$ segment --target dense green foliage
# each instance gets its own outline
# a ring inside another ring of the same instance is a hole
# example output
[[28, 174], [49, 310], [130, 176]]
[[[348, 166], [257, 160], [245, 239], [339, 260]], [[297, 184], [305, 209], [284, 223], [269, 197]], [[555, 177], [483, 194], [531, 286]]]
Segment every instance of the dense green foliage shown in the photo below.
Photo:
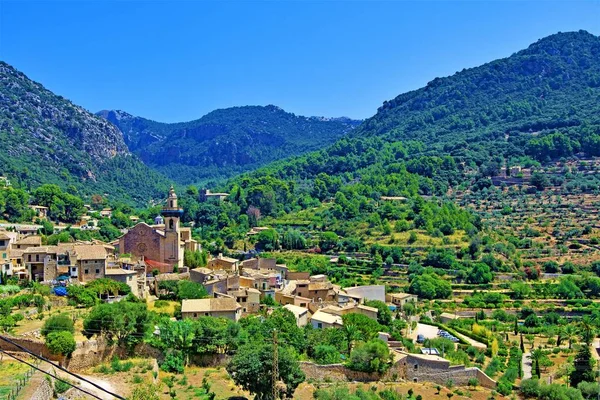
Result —
[[106, 118], [120, 129], [130, 150], [139, 155], [144, 162], [162, 172], [170, 178], [183, 184], [205, 182], [210, 179], [217, 179], [230, 177], [241, 172], [251, 170], [276, 160], [319, 149], [334, 142], [352, 130], [360, 122], [343, 118], [334, 119], [308, 118], [288, 113], [275, 106], [249, 106], [215, 110], [201, 118], [190, 122], [169, 124], [161, 123], [130, 115], [121, 111], [103, 111], [98, 114]]
[[76, 347], [76, 343], [72, 333], [67, 331], [56, 331], [49, 333], [46, 337], [46, 345], [51, 352], [58, 355], [68, 356], [75, 351]]
[[74, 332], [74, 324], [72, 318], [66, 314], [58, 314], [50, 317], [45, 321], [40, 333], [44, 336], [49, 336], [50, 333], [64, 331], [73, 334]]
[[105, 303], [95, 306], [84, 320], [84, 335], [89, 338], [95, 335], [104, 337], [110, 342], [115, 342], [126, 345], [132, 346], [142, 341], [148, 331], [149, 325], [149, 317], [146, 304], [142, 303], [133, 303], [126, 301], [112, 303]]
[[165, 178], [144, 165], [140, 160], [130, 154], [118, 129], [111, 124], [47, 90], [4, 62], [0, 63], [0, 175], [8, 176], [13, 185], [22, 188], [33, 188], [43, 184], [57, 184], [71, 195], [107, 194], [113, 199], [126, 200], [133, 203], [146, 204], [150, 198], [157, 198], [168, 188]]

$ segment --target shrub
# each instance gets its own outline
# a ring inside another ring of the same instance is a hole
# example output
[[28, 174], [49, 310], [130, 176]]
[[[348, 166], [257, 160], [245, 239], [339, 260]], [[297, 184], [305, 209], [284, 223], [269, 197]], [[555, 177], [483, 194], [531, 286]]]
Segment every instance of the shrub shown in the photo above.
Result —
[[352, 351], [348, 365], [349, 368], [354, 370], [368, 372], [377, 372], [382, 373], [388, 370], [390, 358], [389, 349], [385, 343], [378, 339], [376, 339], [369, 342], [357, 345]]
[[56, 380], [55, 379], [54, 386], [54, 390], [57, 395], [59, 395], [65, 392], [72, 387], [71, 386], [71, 385], [62, 381]]
[[184, 361], [181, 352], [174, 351], [167, 354], [160, 366], [160, 369], [166, 372], [183, 373], [184, 369]]
[[51, 352], [58, 355], [68, 356], [74, 352], [76, 348], [76, 343], [72, 333], [65, 331], [50, 332], [46, 337], [46, 345]]
[[74, 326], [72, 318], [65, 314], [59, 314], [50, 317], [46, 320], [41, 330], [41, 334], [44, 336], [48, 336], [52, 332], [66, 331], [72, 334], [74, 333]]
[[538, 398], [540, 394], [540, 385], [538, 379], [526, 379], [521, 382], [520, 386], [520, 390], [523, 395], [527, 398]]

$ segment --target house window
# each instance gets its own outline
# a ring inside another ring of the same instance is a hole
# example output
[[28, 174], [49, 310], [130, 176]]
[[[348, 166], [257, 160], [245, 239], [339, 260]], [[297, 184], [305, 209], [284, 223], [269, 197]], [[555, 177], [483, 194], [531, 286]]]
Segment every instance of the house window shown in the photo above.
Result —
[[3, 258], [6, 259], [7, 257], [7, 253], [3, 253]]
[[414, 370], [418, 370], [418, 364], [414, 364]]
[[76, 267], [73, 267], [71, 268], [72, 272], [76, 272]]
[[196, 318], [197, 317], [197, 313], [193, 313], [193, 317]]
[[9, 265], [5, 265], [5, 270], [8, 271], [10, 267]]
[[39, 255], [36, 255], [36, 262], [40, 261], [39, 260]]
[[418, 378], [413, 378], [413, 382], [416, 383], [418, 382]]
[[209, 313], [205, 313], [204, 312], [205, 316], [209, 316]]
[[28, 255], [28, 261], [31, 262], [31, 255]]
[[322, 323], [318, 322], [320, 323], [317, 323], [317, 327], [320, 328], [322, 328]]
[[306, 303], [301, 303], [300, 306], [302, 307], [306, 307]]
[[88, 274], [89, 272], [88, 268], [87, 270], [86, 268], [84, 271], [85, 274]]
[[243, 308], [243, 312], [246, 312], [246, 308]]
[[96, 269], [95, 272], [96, 274], [100, 274], [100, 269]]

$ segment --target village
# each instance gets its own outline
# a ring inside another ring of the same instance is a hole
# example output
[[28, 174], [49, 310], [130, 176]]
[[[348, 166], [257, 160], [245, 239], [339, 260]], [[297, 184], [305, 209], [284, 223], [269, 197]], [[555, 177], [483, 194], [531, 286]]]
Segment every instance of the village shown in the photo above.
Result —
[[[430, 341], [439, 338], [451, 339], [457, 347], [461, 343], [478, 346], [483, 352], [487, 346], [455, 332], [451, 334], [436, 326], [419, 323], [413, 311], [419, 300], [417, 295], [406, 293], [386, 293], [386, 286], [382, 284], [342, 287], [331, 282], [326, 275], [292, 271], [272, 258], [255, 257], [244, 259], [233, 258], [220, 254], [208, 259], [205, 266], [191, 268], [184, 263], [184, 252], [200, 252], [200, 246], [191, 236], [191, 229], [181, 225], [182, 213], [175, 191], [172, 187], [164, 205], [152, 225], [141, 222], [126, 230], [121, 237], [109, 243], [99, 241], [62, 243], [47, 246], [32, 225], [8, 224], [0, 233], [0, 254], [2, 258], [2, 279], [16, 279], [20, 282], [37, 282], [51, 289], [51, 295], [58, 298], [68, 295], [69, 287], [86, 286], [100, 281], [111, 280], [128, 286], [130, 294], [145, 302], [158, 304], [172, 283], [187, 281], [202, 285], [207, 295], [202, 298], [183, 299], [175, 306], [180, 308], [180, 319], [195, 319], [205, 317], [222, 318], [235, 322], [250, 315], [268, 315], [280, 307], [292, 313], [298, 327], [304, 329], [308, 324], [313, 329], [344, 328], [344, 315], [355, 314], [365, 316], [376, 323], [382, 312], [372, 302], [385, 306], [393, 317], [406, 326], [404, 333], [421, 351], [409, 351], [403, 341], [394, 340], [388, 332], [378, 332], [378, 338], [390, 348], [393, 366], [386, 372], [386, 379], [398, 382], [467, 385], [475, 384], [493, 390], [497, 383], [476, 367], [464, 367], [442, 357], [449, 349], [429, 347]], [[361, 381], [380, 380], [382, 376], [352, 371], [342, 364], [324, 365], [302, 362], [300, 366], [310, 381]], [[76, 370], [92, 367], [107, 360], [89, 356], [89, 349], [100, 344], [83, 339], [68, 360], [44, 351], [50, 357]], [[10, 336], [14, 339], [40, 340], [39, 329]], [[101, 300], [111, 303], [123, 301], [127, 296], [108, 292]], [[0, 349], [15, 350], [10, 344], [0, 342]], [[46, 218], [44, 208], [36, 207], [39, 217]], [[84, 227], [90, 220], [83, 216]], [[111, 210], [105, 209], [106, 216]]]

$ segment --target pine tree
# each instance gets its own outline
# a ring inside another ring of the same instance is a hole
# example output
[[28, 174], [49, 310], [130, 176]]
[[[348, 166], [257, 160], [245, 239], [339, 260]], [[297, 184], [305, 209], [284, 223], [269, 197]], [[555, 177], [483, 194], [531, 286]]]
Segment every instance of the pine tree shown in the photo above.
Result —
[[520, 349], [522, 353], [525, 353], [524, 343], [523, 339], [523, 335], [521, 333], [520, 338]]
[[575, 359], [574, 364], [574, 369], [570, 375], [570, 383], [571, 387], [577, 387], [578, 384], [583, 381], [588, 382], [595, 382], [594, 363], [589, 346], [585, 345], [582, 345]]

